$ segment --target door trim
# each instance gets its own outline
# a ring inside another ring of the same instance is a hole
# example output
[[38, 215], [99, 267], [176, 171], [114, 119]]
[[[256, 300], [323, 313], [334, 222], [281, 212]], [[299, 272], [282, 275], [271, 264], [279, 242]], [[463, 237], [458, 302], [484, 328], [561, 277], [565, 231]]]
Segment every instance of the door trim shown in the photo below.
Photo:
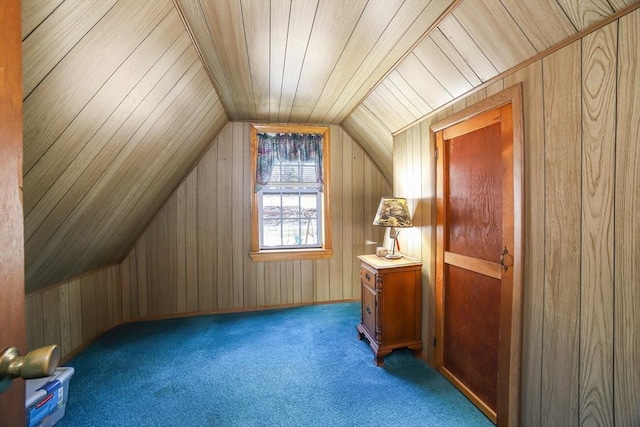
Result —
[[[2, 318], [2, 326], [0, 330], [0, 352], [8, 347], [17, 347], [21, 355], [26, 353], [25, 291], [24, 276], [24, 246], [22, 197], [23, 131], [22, 82], [21, 4], [19, 0], [2, 1], [0, 12], [0, 41], [0, 99], [0, 211], [2, 215], [0, 222], [0, 245], [2, 253], [0, 261], [0, 314]], [[18, 426], [25, 424], [25, 380], [15, 379], [5, 393], [0, 394], [1, 425]]]
[[[510, 336], [500, 336], [500, 365], [497, 388], [498, 400], [497, 421], [498, 425], [518, 425], [520, 420], [520, 383], [522, 343], [522, 299], [524, 264], [523, 243], [524, 218], [523, 144], [523, 117], [522, 82], [431, 125], [431, 129], [436, 135], [436, 146], [443, 146], [443, 130], [483, 114], [492, 115], [491, 111], [511, 103], [512, 116], [511, 121], [513, 144], [513, 194], [521, 197], [508, 196], [502, 201], [513, 205], [513, 248], [510, 252], [512, 257], [509, 267], [513, 276], [513, 286], [505, 291], [512, 294], [502, 296], [511, 299], [511, 306], [501, 308], [501, 324], [510, 324]], [[444, 251], [442, 246], [446, 218], [439, 218], [436, 227], [436, 237], [438, 244], [436, 250], [436, 298], [435, 302], [436, 318], [434, 335], [437, 343], [442, 343], [444, 335], [443, 313], [444, 307], [443, 295]], [[444, 194], [448, 190], [445, 186], [442, 163], [445, 152], [437, 159], [436, 178], [439, 194]], [[436, 367], [443, 367], [442, 352], [436, 348], [434, 362]], [[442, 212], [444, 200], [438, 196], [436, 202], [438, 212]]]

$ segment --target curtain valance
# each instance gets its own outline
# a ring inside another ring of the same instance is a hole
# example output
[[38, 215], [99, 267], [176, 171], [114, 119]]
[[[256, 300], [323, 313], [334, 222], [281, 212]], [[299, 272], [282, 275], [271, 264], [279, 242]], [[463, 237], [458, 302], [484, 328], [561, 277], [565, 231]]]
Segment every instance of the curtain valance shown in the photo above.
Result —
[[323, 137], [319, 134], [293, 133], [269, 133], [257, 132], [258, 144], [257, 162], [256, 173], [256, 192], [268, 184], [271, 178], [274, 166], [278, 162], [288, 162], [292, 161], [313, 162], [315, 166], [317, 181], [320, 186], [320, 191], [323, 191], [323, 172], [322, 168], [323, 160], [322, 148], [323, 144]]

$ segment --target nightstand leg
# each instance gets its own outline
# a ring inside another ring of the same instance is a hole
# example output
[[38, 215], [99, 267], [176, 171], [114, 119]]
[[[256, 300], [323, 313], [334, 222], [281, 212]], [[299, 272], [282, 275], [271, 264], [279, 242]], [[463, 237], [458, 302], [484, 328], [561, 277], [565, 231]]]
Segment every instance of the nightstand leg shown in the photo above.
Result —
[[391, 350], [385, 351], [378, 351], [374, 350], [374, 362], [376, 366], [381, 367], [384, 365], [384, 358], [391, 353]]
[[413, 357], [416, 358], [421, 358], [422, 354], [422, 350], [423, 348], [421, 344], [420, 345], [410, 346], [408, 346], [408, 350], [409, 348], [413, 353]]

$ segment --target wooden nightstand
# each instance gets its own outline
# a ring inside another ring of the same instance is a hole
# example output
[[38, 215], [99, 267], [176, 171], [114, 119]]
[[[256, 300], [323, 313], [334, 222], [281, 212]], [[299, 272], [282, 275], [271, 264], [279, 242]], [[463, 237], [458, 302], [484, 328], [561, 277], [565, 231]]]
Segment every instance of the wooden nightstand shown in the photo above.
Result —
[[361, 255], [360, 275], [361, 287], [361, 322], [356, 328], [360, 339], [367, 338], [374, 353], [374, 361], [377, 366], [382, 366], [384, 362], [384, 357], [394, 349], [404, 347], [411, 349], [416, 357], [420, 357], [422, 349], [421, 334], [421, 269], [422, 263], [403, 258], [396, 260], [392, 260], [371, 255]]

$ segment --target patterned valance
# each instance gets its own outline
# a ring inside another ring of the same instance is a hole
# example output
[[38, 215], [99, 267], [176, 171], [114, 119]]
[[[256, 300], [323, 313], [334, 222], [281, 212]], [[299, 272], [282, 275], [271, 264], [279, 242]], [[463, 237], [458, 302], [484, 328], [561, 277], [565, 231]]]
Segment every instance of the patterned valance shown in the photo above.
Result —
[[294, 161], [313, 162], [315, 165], [317, 181], [320, 185], [320, 191], [323, 191], [323, 155], [322, 151], [323, 143], [323, 137], [319, 134], [293, 133], [267, 133], [257, 132], [258, 144], [257, 162], [256, 173], [256, 192], [260, 190], [269, 183], [275, 163], [283, 161]]

